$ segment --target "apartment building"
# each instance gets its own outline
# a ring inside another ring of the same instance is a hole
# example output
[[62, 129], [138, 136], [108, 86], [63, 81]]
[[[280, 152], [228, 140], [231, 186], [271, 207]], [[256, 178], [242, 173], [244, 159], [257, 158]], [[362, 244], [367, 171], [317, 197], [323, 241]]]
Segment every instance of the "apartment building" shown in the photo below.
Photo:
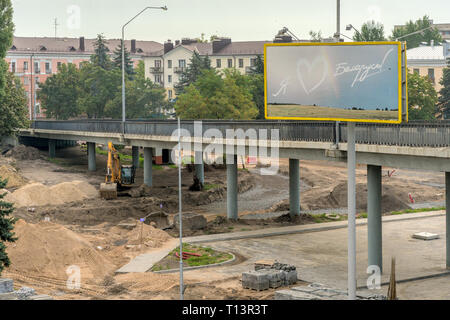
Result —
[[[73, 63], [78, 67], [81, 62], [89, 60], [94, 51], [94, 45], [95, 39], [75, 38], [21, 37], [14, 37], [12, 45], [6, 56], [6, 60], [9, 64], [9, 70], [14, 73], [20, 78], [25, 89], [28, 100], [29, 115], [31, 120], [34, 112], [33, 103], [36, 107], [37, 117], [44, 117], [43, 111], [40, 108], [40, 104], [36, 97], [41, 83], [45, 82], [47, 78], [58, 71], [58, 67], [62, 64]], [[132, 59], [136, 65], [145, 55], [162, 49], [163, 45], [153, 41], [146, 41], [126, 40], [125, 45], [130, 51]], [[107, 40], [108, 44], [107, 46], [111, 55], [120, 44], [120, 39]]]
[[422, 76], [427, 76], [433, 84], [438, 93], [442, 87], [439, 83], [443, 76], [443, 70], [447, 65], [447, 59], [450, 58], [450, 43], [445, 41], [442, 45], [438, 45], [422, 46], [407, 50], [408, 67], [409, 71], [419, 74]]
[[171, 100], [176, 97], [174, 86], [179, 80], [180, 73], [183, 72], [189, 63], [195, 51], [201, 56], [209, 56], [212, 66], [219, 70], [223, 70], [227, 68], [235, 68], [244, 74], [249, 72], [251, 67], [253, 67], [258, 56], [264, 55], [264, 44], [270, 41], [253, 41], [233, 42], [228, 38], [220, 38], [210, 43], [201, 43], [194, 39], [185, 38], [180, 41], [178, 40], [174, 43], [170, 40], [165, 43], [162, 50], [151, 53], [144, 58], [146, 77], [152, 81], [161, 85], [166, 89], [168, 99]]

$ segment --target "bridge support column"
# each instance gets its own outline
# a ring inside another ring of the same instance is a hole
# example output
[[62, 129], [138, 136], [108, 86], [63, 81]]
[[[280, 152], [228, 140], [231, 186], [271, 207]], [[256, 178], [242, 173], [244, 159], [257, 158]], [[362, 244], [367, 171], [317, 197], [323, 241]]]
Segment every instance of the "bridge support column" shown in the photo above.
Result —
[[290, 215], [291, 217], [300, 216], [300, 176], [299, 159], [289, 159], [289, 183]]
[[56, 140], [52, 139], [49, 139], [48, 142], [49, 159], [50, 158], [55, 158], [56, 154]]
[[450, 172], [446, 172], [445, 175], [446, 198], [446, 268], [450, 270], [450, 217]]
[[151, 148], [146, 148], [145, 146], [144, 151], [144, 184], [151, 187], [152, 185], [152, 174], [153, 156], [153, 149]]
[[[227, 162], [226, 166], [227, 170], [227, 219], [238, 220], [238, 176], [237, 159], [237, 155], [227, 155]], [[229, 157], [233, 157], [233, 164], [228, 164]]]
[[139, 168], [139, 147], [133, 146], [132, 147], [132, 161], [133, 165], [136, 169]]
[[204, 171], [203, 152], [201, 151], [196, 151], [195, 154], [194, 164], [195, 170], [195, 174], [196, 176], [203, 185], [204, 185]]
[[382, 166], [367, 165], [367, 176], [368, 200], [367, 204], [368, 222], [368, 266], [376, 265], [379, 266], [381, 273], [383, 268], [382, 257], [382, 215], [381, 208], [382, 186]]
[[87, 143], [88, 153], [88, 170], [91, 171], [96, 171], [96, 144], [91, 142], [89, 142]]

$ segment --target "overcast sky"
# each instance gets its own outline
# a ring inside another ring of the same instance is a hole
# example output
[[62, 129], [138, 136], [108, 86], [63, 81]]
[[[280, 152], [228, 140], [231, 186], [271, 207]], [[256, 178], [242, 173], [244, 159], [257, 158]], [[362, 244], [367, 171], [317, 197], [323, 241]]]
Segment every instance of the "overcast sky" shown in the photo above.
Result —
[[[230, 37], [235, 41], [252, 40], [272, 40], [277, 31], [286, 26], [300, 38], [309, 39], [309, 30], [322, 31], [323, 36], [331, 36], [336, 30], [336, 0], [162, 0], [12, 0], [14, 8], [14, 18], [17, 36], [46, 36], [53, 37], [55, 32], [54, 19], [58, 20], [57, 36], [62, 37], [75, 37], [84, 36], [91, 39], [101, 32], [108, 38], [121, 38], [121, 26], [146, 6], [160, 6], [167, 5], [169, 11], [155, 10], [147, 11], [128, 26], [126, 30], [126, 38], [163, 42], [168, 39], [179, 39], [183, 37], [199, 37], [203, 32], [208, 37], [213, 34]], [[359, 28], [363, 22], [372, 19], [382, 22], [385, 26], [386, 34], [390, 35], [395, 24], [401, 24], [410, 19], [417, 19], [427, 13], [436, 23], [450, 23], [450, 0], [341, 0], [342, 32], [351, 37], [351, 32], [345, 32], [345, 25], [350, 23]]]

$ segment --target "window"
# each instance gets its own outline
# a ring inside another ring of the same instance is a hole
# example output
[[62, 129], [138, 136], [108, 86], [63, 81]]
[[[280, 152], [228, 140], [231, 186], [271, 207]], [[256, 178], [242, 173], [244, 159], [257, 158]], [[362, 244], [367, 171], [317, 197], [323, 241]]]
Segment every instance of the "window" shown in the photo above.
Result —
[[50, 74], [52, 73], [51, 71], [51, 67], [50, 62], [46, 62], [45, 65], [45, 72], [46, 74]]
[[428, 76], [430, 80], [433, 83], [431, 84], [435, 84], [435, 78], [434, 69], [430, 68], [429, 70], [428, 68]]
[[35, 74], [39, 74], [40, 72], [40, 66], [38, 61], [35, 61], [34, 64], [34, 72]]
[[11, 62], [11, 72], [14, 73], [16, 72], [16, 62]]
[[420, 75], [420, 70], [418, 69], [414, 69], [413, 72], [418, 75]]
[[29, 78], [28, 77], [24, 77], [24, 85], [29, 85]]
[[221, 59], [216, 59], [216, 66], [217, 68], [221, 68]]
[[186, 66], [186, 61], [184, 60], [179, 60], [179, 67], [181, 68], [185, 68]]
[[63, 62], [57, 62], [57, 69], [59, 69], [61, 67], [62, 63]]
[[172, 90], [168, 90], [168, 97], [169, 101], [171, 98], [172, 100], [173, 94]]
[[172, 75], [168, 75], [168, 83], [172, 83]]
[[172, 67], [172, 60], [168, 60], [168, 68], [171, 69]]
[[161, 68], [161, 60], [155, 60], [155, 68]]
[[159, 74], [155, 75], [155, 83], [161, 84], [161, 76], [162, 75]]
[[239, 59], [239, 68], [243, 68], [244, 66], [244, 59]]
[[250, 58], [250, 66], [253, 67], [256, 65], [256, 58], [252, 58], [251, 60]]
[[232, 68], [233, 66], [233, 60], [232, 59], [228, 59], [228, 63], [227, 61], [228, 65], [228, 68]]
[[24, 72], [28, 71], [28, 63], [29, 62], [25, 61], [23, 66]]

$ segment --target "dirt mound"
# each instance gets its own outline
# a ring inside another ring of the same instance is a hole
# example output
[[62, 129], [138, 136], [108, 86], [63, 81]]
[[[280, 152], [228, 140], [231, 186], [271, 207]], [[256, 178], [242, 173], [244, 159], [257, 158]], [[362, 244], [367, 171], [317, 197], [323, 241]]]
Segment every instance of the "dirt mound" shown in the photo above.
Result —
[[[381, 203], [383, 213], [405, 209], [409, 208], [408, 203], [408, 197], [406, 193], [403, 198], [398, 192], [398, 190], [390, 186], [385, 185], [383, 186]], [[347, 207], [347, 182], [343, 182], [336, 186], [329, 195], [327, 195], [318, 201], [319, 203], [323, 202], [328, 203], [328, 207], [335, 208], [340, 208]], [[359, 183], [356, 187], [357, 192], [356, 201], [357, 211], [362, 212], [367, 210], [367, 188], [366, 184]]]
[[11, 261], [11, 265], [7, 272], [16, 273], [22, 275], [37, 275], [42, 278], [47, 277], [66, 281], [68, 277], [66, 271], [69, 266], [79, 266], [81, 273], [81, 282], [88, 280], [100, 279], [115, 269], [114, 265], [91, 245], [87, 240], [66, 228], [60, 225], [49, 222], [41, 222], [37, 224], [30, 224], [22, 220], [18, 220], [15, 226], [14, 232], [18, 238], [17, 242], [8, 245], [7, 251]]
[[78, 181], [74, 181], [72, 182], [67, 182], [51, 186], [46, 186], [40, 183], [34, 183], [26, 185], [5, 197], [5, 200], [11, 202], [15, 203], [16, 207], [39, 206], [58, 205], [70, 202], [82, 201], [82, 200], [94, 198], [98, 196], [98, 192], [93, 186], [86, 182]]
[[40, 158], [40, 155], [39, 150], [33, 147], [23, 146], [25, 145], [20, 145], [15, 147], [6, 153], [6, 156], [15, 158], [17, 160], [36, 160]]
[[129, 245], [138, 245], [142, 244], [149, 248], [158, 248], [162, 246], [168, 241], [172, 239], [170, 235], [164, 231], [156, 228], [150, 225], [139, 223], [136, 224], [136, 227], [129, 231], [125, 231], [119, 227], [115, 227], [111, 228], [110, 232], [120, 234], [123, 238], [128, 240], [127, 243]]
[[22, 186], [26, 184], [26, 179], [21, 176], [14, 167], [13, 167], [9, 165], [3, 165], [1, 166], [0, 167], [0, 178], [4, 180], [4, 179], [8, 179], [7, 188], [17, 188]]

